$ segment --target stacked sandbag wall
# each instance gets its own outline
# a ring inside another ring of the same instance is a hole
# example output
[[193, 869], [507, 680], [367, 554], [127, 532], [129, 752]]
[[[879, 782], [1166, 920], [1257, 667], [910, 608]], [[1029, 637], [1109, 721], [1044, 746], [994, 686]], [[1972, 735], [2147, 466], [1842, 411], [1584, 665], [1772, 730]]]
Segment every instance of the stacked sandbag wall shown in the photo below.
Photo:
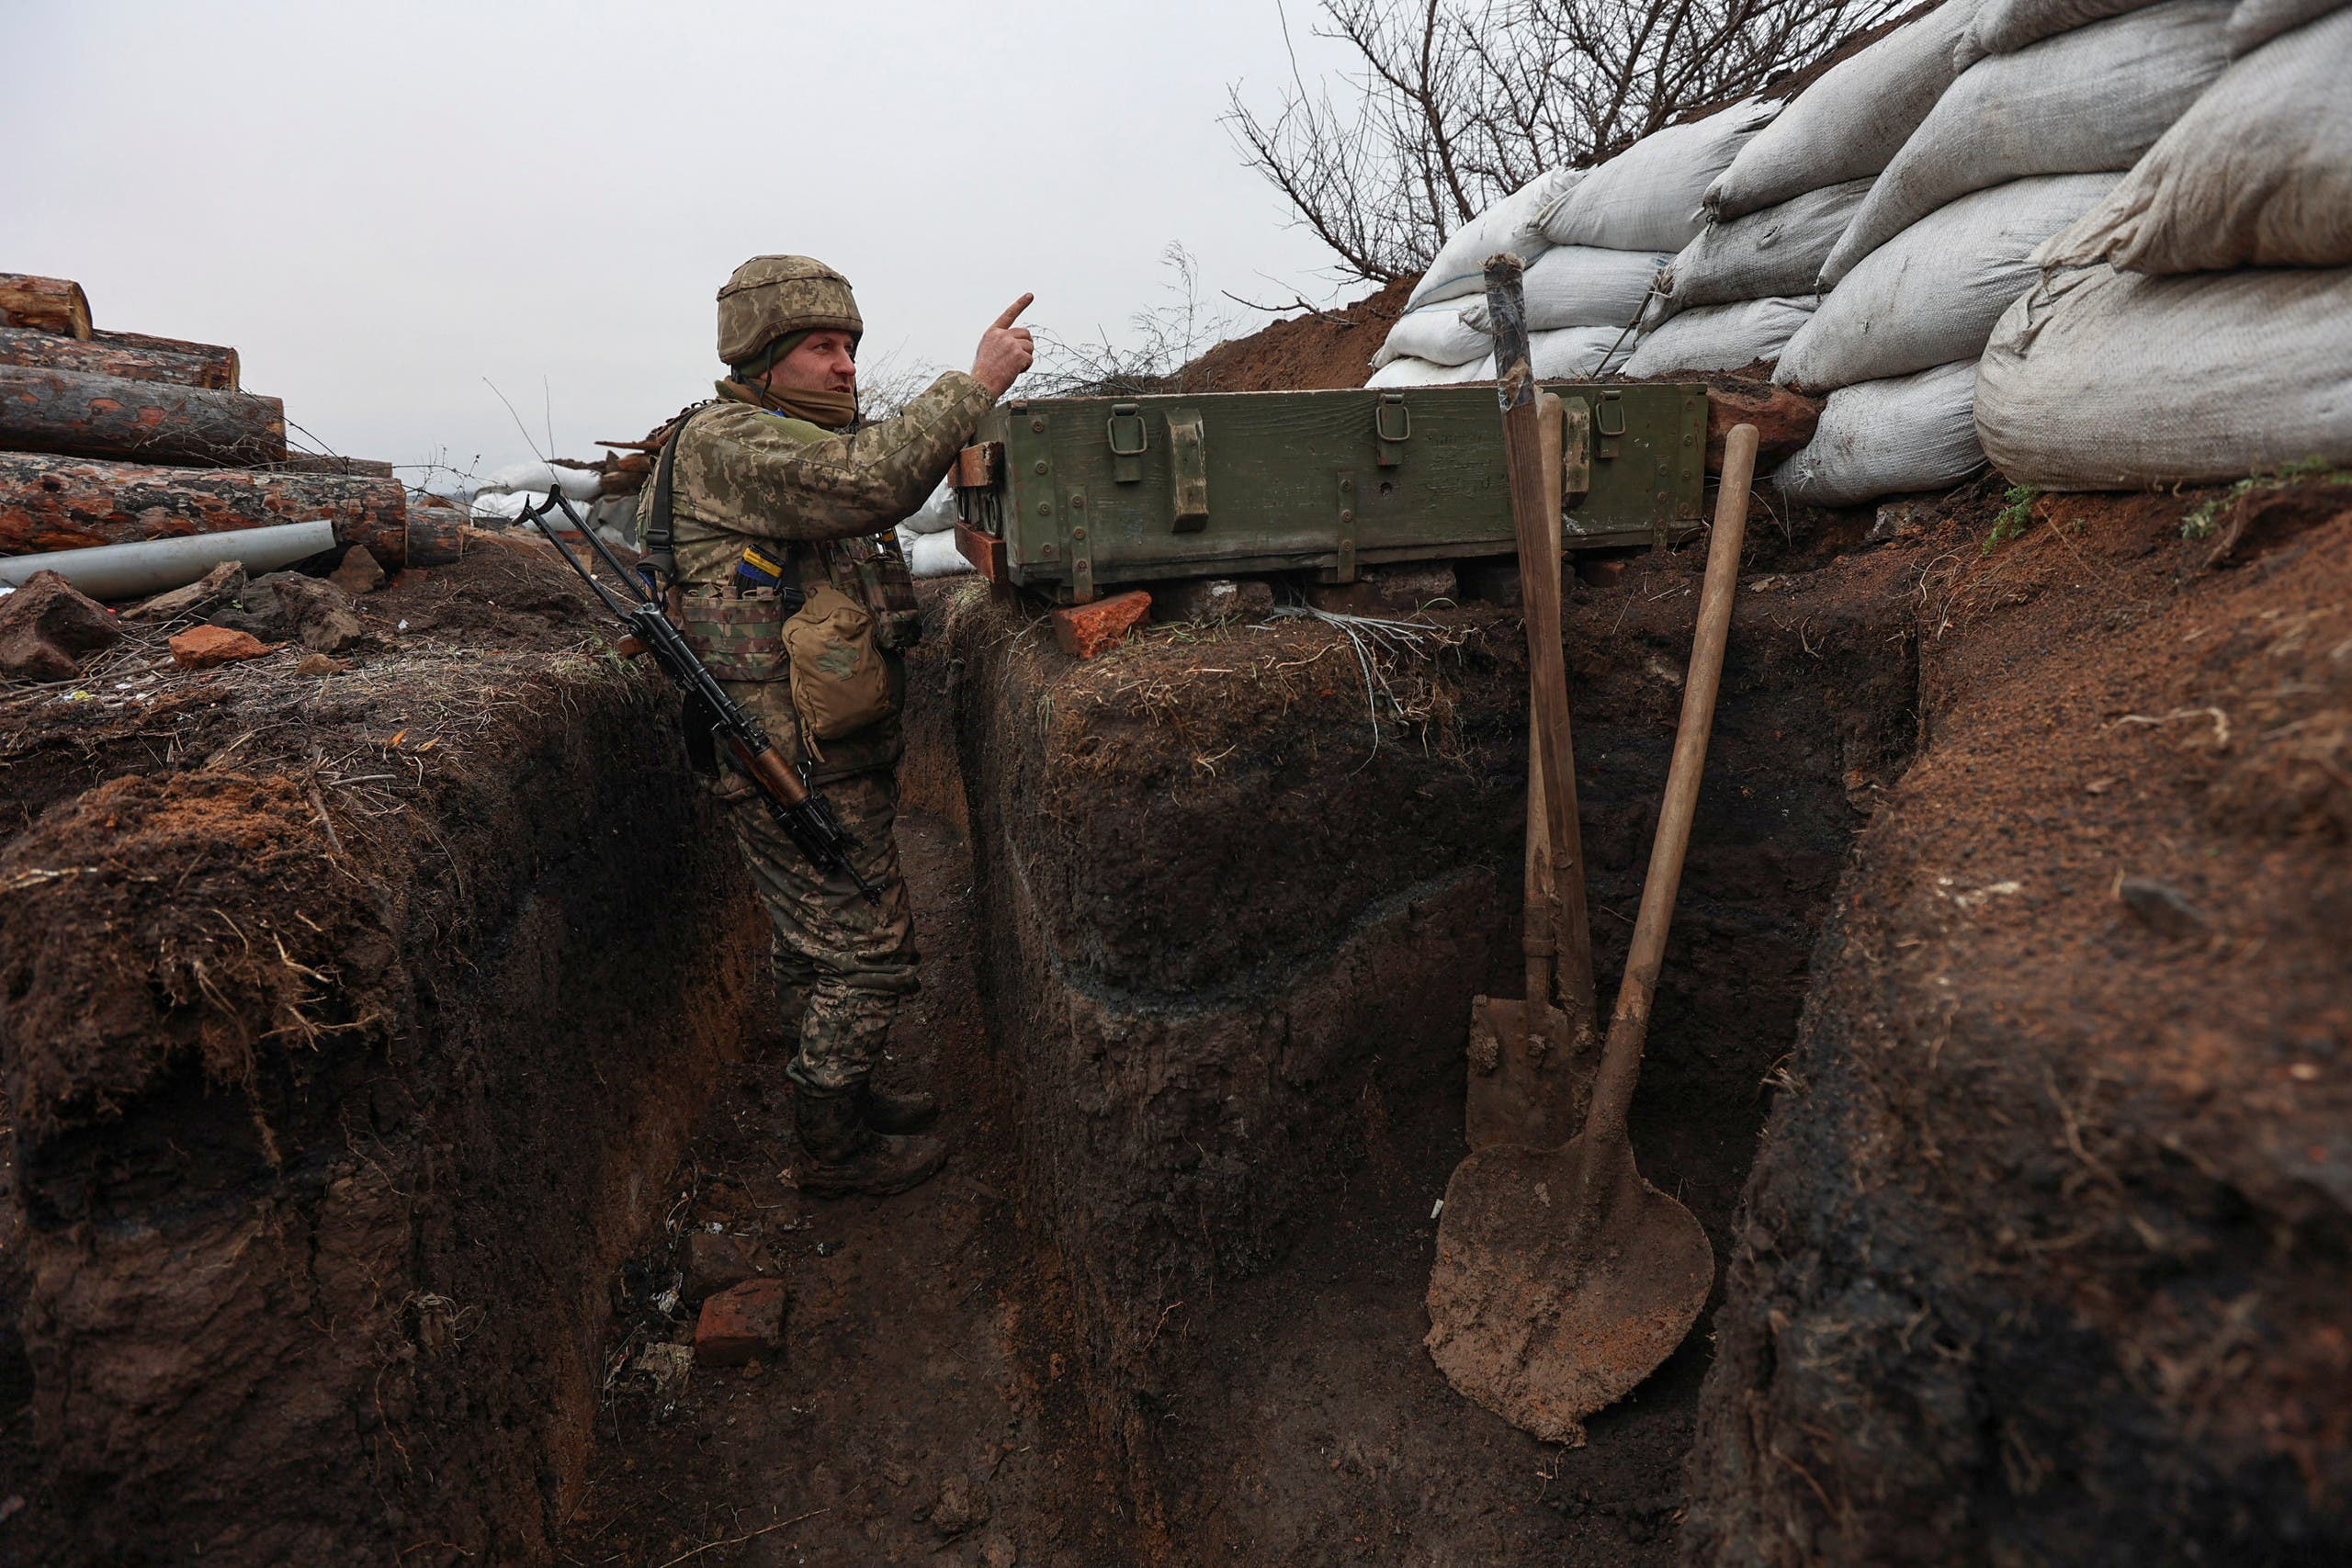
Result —
[[1774, 379], [1829, 398], [1813, 442], [1779, 470], [1779, 488], [1798, 502], [1840, 506], [1962, 482], [1984, 463], [1974, 421], [1977, 362], [2004, 310], [2036, 282], [2035, 250], [2098, 204], [2223, 69], [2230, 0], [2169, 0], [2125, 6], [2115, 0], [1955, 0], [1939, 12], [1962, 68], [1874, 181], [1821, 267], [1819, 306], [1782, 349]]
[[1546, 378], [1589, 378], [1621, 369], [1660, 267], [1697, 236], [1703, 223], [1699, 202], [1707, 187], [1776, 112], [1777, 106], [1750, 100], [1690, 123], [1666, 127], [1589, 171], [1556, 171], [1536, 179], [1458, 231], [1439, 254], [1374, 360], [1373, 387], [1400, 387], [1483, 379], [1494, 376], [1491, 327], [1484, 304], [1483, 264], [1490, 255], [1510, 250], [1530, 263], [1524, 286], [1534, 370]]
[[2012, 481], [2047, 489], [2094, 490], [2220, 480], [2301, 463], [2352, 465], [2352, 14], [2324, 0], [2244, 0], [2228, 17], [2225, 38], [2233, 61], [2098, 206], [2037, 252], [2039, 280], [1998, 319], [1976, 379], [1975, 423], [1985, 452]]
[[1892, 155], [1926, 117], [1952, 79], [1954, 56], [1973, 0], [1954, 0], [1912, 17], [1834, 65], [1791, 96], [1779, 116], [1749, 141], [1703, 194], [1705, 224], [1662, 274], [1625, 373], [1635, 378], [1741, 368], [1758, 361], [1775, 361], [1817, 307], [1819, 272]]

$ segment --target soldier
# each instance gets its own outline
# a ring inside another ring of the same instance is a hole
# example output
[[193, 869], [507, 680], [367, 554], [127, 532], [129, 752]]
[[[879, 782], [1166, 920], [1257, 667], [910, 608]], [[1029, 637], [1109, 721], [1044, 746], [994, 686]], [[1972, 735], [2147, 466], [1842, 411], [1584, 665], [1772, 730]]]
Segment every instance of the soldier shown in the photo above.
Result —
[[1013, 324], [1034, 296], [1024, 295], [984, 333], [971, 373], [946, 372], [895, 419], [859, 421], [855, 356], [863, 322], [846, 279], [808, 257], [758, 256], [737, 269], [718, 295], [718, 355], [730, 368], [718, 397], [673, 421], [639, 522], [650, 559], [667, 573], [673, 618], [715, 674], [788, 757], [810, 759], [815, 779], [861, 847], [853, 858], [881, 897], [878, 909], [841, 877], [821, 877], [773, 822], [747, 781], [727, 773], [714, 784], [773, 921], [773, 958], [787, 1030], [795, 1032], [795, 1127], [807, 1157], [798, 1186], [813, 1197], [893, 1193], [927, 1180], [945, 1160], [944, 1144], [921, 1133], [938, 1114], [931, 1095], [887, 1093], [871, 1081], [896, 1008], [919, 987], [910, 908], [892, 836], [906, 649], [921, 633], [921, 614], [891, 528], [926, 500], [990, 406], [1033, 362], [1031, 333]]

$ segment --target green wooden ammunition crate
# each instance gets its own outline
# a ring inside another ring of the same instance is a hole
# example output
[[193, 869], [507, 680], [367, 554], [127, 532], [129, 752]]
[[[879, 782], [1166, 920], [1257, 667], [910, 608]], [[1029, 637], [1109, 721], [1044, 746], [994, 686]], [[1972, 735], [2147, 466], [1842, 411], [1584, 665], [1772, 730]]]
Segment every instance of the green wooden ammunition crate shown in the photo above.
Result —
[[[1511, 553], [1516, 547], [1496, 391], [1489, 385], [1415, 389], [1014, 400], [990, 412], [955, 469], [966, 551], [988, 575], [1081, 603], [1115, 585], [1162, 579], [1310, 570], [1323, 581], [1351, 581], [1364, 564]], [[1555, 384], [1567, 412], [1564, 536], [1570, 548], [1664, 542], [1701, 522], [1708, 401], [1699, 385]]]

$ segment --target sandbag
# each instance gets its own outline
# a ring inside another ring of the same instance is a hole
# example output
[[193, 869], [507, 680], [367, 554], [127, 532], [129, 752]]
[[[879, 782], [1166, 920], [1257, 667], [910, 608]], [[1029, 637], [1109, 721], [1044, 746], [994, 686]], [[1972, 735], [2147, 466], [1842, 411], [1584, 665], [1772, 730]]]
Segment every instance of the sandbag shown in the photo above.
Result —
[[1696, 238], [1704, 221], [1700, 203], [1710, 186], [1754, 135], [1773, 119], [1781, 106], [1750, 98], [1699, 121], [1661, 128], [1587, 173], [1582, 180], [1551, 204], [1541, 220], [1544, 235], [1552, 243], [1623, 250], [1677, 252]]
[[1710, 221], [1697, 238], [1668, 264], [1657, 281], [1654, 303], [1659, 321], [1683, 309], [1811, 293], [1824, 262], [1871, 187], [1872, 180], [1861, 178], [1815, 190], [1735, 220]]
[[1538, 227], [1543, 213], [1582, 178], [1582, 171], [1550, 170], [1498, 201], [1454, 231], [1437, 254], [1408, 297], [1408, 310], [1432, 302], [1482, 293], [1485, 262], [1498, 253], [1512, 252], [1532, 264], [1548, 244]]
[[598, 470], [568, 468], [534, 459], [500, 468], [483, 480], [477, 493], [486, 495], [525, 492], [543, 496], [560, 488], [568, 499], [580, 502], [595, 500], [602, 481]]
[[2013, 481], [2055, 490], [2121, 489], [2231, 479], [2312, 457], [2352, 465], [2352, 269], [2260, 270], [2156, 277], [2101, 266], [2052, 273], [2001, 317], [1980, 367], [1976, 422], [1985, 451]]
[[[1552, 249], [1528, 269], [1522, 279], [1527, 322], [1531, 333], [1587, 326], [1623, 327], [1634, 322], [1646, 301], [1654, 277], [1673, 257], [1662, 252], [1611, 250], [1571, 244]], [[1464, 321], [1491, 336], [1492, 323], [1483, 296], [1464, 308]]]
[[1449, 384], [1485, 378], [1492, 375], [1491, 361], [1458, 366], [1443, 366], [1410, 356], [1402, 356], [1391, 360], [1374, 373], [1364, 384], [1373, 388], [1402, 388]]
[[920, 510], [901, 522], [899, 526], [902, 534], [924, 536], [951, 531], [960, 518], [958, 503], [951, 487], [944, 479]]
[[1758, 132], [1704, 192], [1703, 206], [1718, 221], [1740, 218], [1820, 188], [1880, 173], [1952, 83], [1954, 49], [1973, 15], [1976, 0], [1947, 0], [1945, 4], [1894, 30], [1831, 68], [1791, 100], [1773, 122]]
[[1888, 494], [1946, 489], [1968, 478], [1984, 462], [1972, 412], [1976, 385], [1976, 363], [1964, 360], [1900, 378], [1860, 383], [1829, 394], [1812, 441], [1775, 472], [1775, 483], [1792, 501], [1826, 506], [1855, 505]]
[[1781, 355], [1775, 380], [1815, 392], [1913, 372], [1979, 355], [2003, 310], [2038, 280], [2040, 271], [2031, 258], [2039, 246], [2090, 209], [2122, 176], [2112, 174], [2038, 176], [1970, 194], [1924, 218], [1869, 254], [1831, 292]]
[[2148, 6], [2152, 0], [1984, 0], [1964, 31], [1955, 51], [1955, 70], [1964, 70], [1986, 56], [2014, 52], [2040, 40]]
[[[1530, 333], [1531, 365], [1538, 378], [1580, 379], [1609, 374], [1622, 367], [1634, 344], [1634, 333], [1626, 327], [1586, 326]], [[1476, 378], [1491, 378], [1498, 373], [1491, 358]]]
[[2146, 151], [2226, 65], [2222, 36], [2230, 0], [2164, 0], [2159, 4], [2041, 41], [2015, 53], [1986, 58], [1962, 74], [1893, 159], [1826, 262], [1819, 283], [1831, 288], [1866, 254], [1926, 215], [1970, 192], [2034, 175], [2123, 171]]
[[2228, 49], [2233, 57], [2245, 56], [2275, 38], [2341, 8], [2347, 0], [2241, 0], [2233, 12], [2226, 32]]
[[2122, 270], [2155, 274], [2225, 270], [2244, 266], [2336, 266], [2352, 265], [2352, 10], [2341, 10], [2255, 51], [2233, 63], [2096, 208], [2046, 246], [2041, 257], [2047, 265], [2080, 266], [2108, 261]]
[[1490, 334], [1465, 322], [1463, 312], [1470, 301], [1457, 299], [1441, 301], [1407, 313], [1397, 321], [1371, 362], [1376, 370], [1397, 357], [1411, 356], [1444, 366], [1471, 363], [1492, 349]]
[[916, 536], [912, 543], [904, 547], [910, 575], [919, 580], [971, 572], [976, 570], [958, 548], [956, 537], [952, 533], [933, 533]]
[[1774, 360], [1816, 309], [1817, 296], [1770, 298], [1696, 307], [1679, 312], [1642, 335], [1622, 374], [1637, 378], [1690, 371], [1738, 369], [1756, 362]]

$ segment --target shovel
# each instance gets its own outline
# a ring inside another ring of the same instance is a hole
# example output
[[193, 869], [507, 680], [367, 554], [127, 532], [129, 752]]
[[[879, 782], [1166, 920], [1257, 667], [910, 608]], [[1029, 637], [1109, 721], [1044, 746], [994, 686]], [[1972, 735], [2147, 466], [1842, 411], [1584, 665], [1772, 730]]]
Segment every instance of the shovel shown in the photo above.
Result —
[[[1428, 1300], [1432, 1325], [1425, 1344], [1454, 1389], [1544, 1440], [1580, 1445], [1584, 1418], [1619, 1399], [1656, 1370], [1690, 1333], [1712, 1286], [1714, 1261], [1703, 1231], [1685, 1207], [1645, 1180], [1636, 1168], [1625, 1128], [1697, 799], [1732, 610], [1758, 434], [1745, 424], [1730, 434], [1680, 722], [1628, 963], [1581, 1134], [1554, 1150], [1499, 1144], [1471, 1154], [1449, 1181]], [[1511, 349], [1498, 335], [1498, 356]]]
[[[1476, 996], [1472, 1006], [1465, 1133], [1471, 1150], [1503, 1142], [1551, 1147], [1570, 1136], [1582, 1109], [1578, 1091], [1589, 1077], [1589, 1049], [1597, 1043], [1590, 953], [1560, 635], [1564, 409], [1559, 397], [1544, 392], [1534, 398], [1536, 441], [1521, 440], [1522, 426], [1506, 425], [1507, 458], [1514, 469], [1532, 462], [1542, 491], [1533, 542], [1522, 536], [1520, 565], [1530, 649], [1530, 744], [1523, 897], [1524, 1000]], [[1543, 696], [1546, 678], [1541, 649], [1554, 650], [1549, 681], [1561, 696], [1556, 733], [1546, 729]], [[1558, 807], [1568, 837], [1555, 840], [1551, 783], [1560, 779]]]

